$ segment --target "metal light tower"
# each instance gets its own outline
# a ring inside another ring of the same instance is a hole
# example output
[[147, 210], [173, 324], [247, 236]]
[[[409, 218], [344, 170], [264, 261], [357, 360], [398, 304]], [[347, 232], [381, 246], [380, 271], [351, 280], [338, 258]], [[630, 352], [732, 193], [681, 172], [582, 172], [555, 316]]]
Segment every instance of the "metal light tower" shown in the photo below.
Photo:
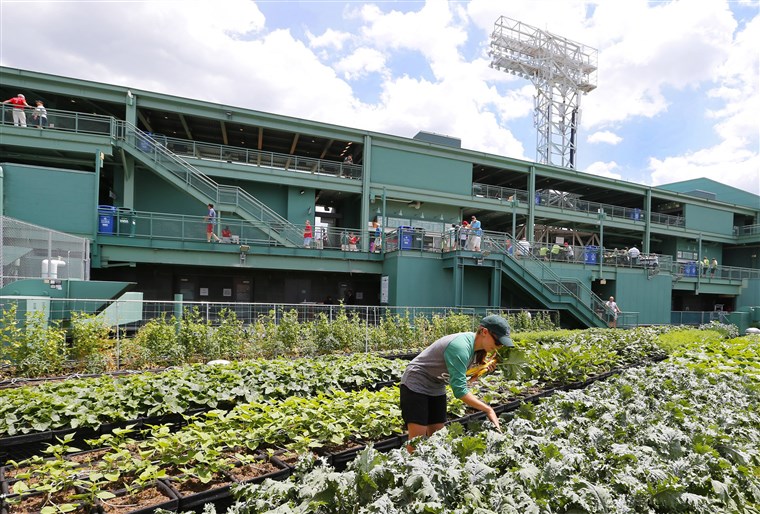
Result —
[[580, 92], [587, 93], [596, 88], [597, 50], [503, 16], [496, 21], [490, 44], [491, 67], [531, 80], [536, 87], [534, 123], [537, 129], [537, 162], [576, 169], [577, 131], [580, 120]]

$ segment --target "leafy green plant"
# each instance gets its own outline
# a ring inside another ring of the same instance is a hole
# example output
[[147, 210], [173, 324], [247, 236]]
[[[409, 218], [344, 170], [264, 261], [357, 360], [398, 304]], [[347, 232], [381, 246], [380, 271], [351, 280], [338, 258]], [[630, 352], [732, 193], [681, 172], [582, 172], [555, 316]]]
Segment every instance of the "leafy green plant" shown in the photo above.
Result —
[[69, 330], [72, 341], [69, 353], [70, 358], [74, 360], [79, 370], [94, 373], [105, 371], [107, 366], [106, 351], [110, 345], [111, 328], [101, 319], [96, 316], [83, 313], [72, 313], [71, 325]]
[[175, 365], [183, 363], [185, 358], [186, 352], [185, 346], [180, 343], [176, 329], [177, 321], [175, 317], [168, 318], [164, 312], [159, 318], [155, 318], [149, 321], [139, 329], [135, 337], [135, 341], [137, 345], [148, 350], [147, 358], [156, 363], [162, 362], [171, 365]]

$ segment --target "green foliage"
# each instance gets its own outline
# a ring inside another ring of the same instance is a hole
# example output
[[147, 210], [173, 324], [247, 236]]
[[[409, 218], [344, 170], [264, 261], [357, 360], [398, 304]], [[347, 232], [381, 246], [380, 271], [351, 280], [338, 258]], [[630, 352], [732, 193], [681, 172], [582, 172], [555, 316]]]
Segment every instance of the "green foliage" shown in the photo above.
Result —
[[222, 309], [219, 314], [219, 324], [211, 332], [211, 336], [209, 352], [206, 359], [210, 360], [224, 358], [227, 359], [235, 359], [241, 357], [245, 333], [242, 322], [238, 319], [236, 313], [228, 309]]
[[698, 326], [700, 330], [708, 330], [717, 332], [721, 334], [724, 338], [729, 339], [738, 337], [739, 335], [738, 327], [732, 324], [724, 324], [716, 320], [714, 320], [709, 323]]
[[9, 308], [3, 310], [0, 330], [0, 360], [12, 365], [15, 369], [15, 375], [32, 377], [59, 374], [64, 371], [66, 358], [65, 331], [58, 322], [46, 320], [45, 312], [27, 313], [23, 324], [17, 319], [18, 313], [16, 303]]
[[83, 313], [72, 313], [71, 325], [69, 330], [72, 341], [69, 353], [70, 358], [75, 361], [75, 365], [78, 370], [93, 373], [103, 372], [107, 369], [106, 351], [111, 344], [111, 328], [101, 319], [96, 316]]
[[144, 348], [147, 352], [132, 351], [126, 353], [138, 359], [141, 359], [133, 364], [139, 368], [147, 364], [160, 363], [168, 365], [175, 365], [183, 363], [186, 355], [185, 346], [181, 344], [177, 335], [177, 319], [173, 316], [168, 319], [165, 313], [158, 318], [154, 318], [141, 327], [135, 337], [135, 342], [139, 348]]
[[211, 335], [211, 326], [208, 320], [204, 319], [198, 306], [195, 306], [191, 309], [185, 309], [183, 316], [180, 322], [179, 339], [179, 343], [184, 349], [185, 358], [192, 362], [206, 361], [208, 356], [214, 352]]

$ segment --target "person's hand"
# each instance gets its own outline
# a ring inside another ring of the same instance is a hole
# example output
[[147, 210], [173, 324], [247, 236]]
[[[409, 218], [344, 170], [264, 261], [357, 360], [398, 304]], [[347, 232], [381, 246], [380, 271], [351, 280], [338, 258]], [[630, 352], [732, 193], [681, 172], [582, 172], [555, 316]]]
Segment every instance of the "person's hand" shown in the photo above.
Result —
[[488, 411], [486, 411], [487, 417], [494, 425], [497, 431], [501, 432], [500, 423], [498, 418], [495, 413], [493, 409], [489, 407]]

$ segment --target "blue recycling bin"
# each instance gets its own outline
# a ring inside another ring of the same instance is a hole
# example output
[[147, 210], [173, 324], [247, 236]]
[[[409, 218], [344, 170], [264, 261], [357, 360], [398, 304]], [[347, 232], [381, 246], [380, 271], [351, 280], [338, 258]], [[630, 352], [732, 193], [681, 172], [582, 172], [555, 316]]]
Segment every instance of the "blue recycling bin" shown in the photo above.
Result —
[[412, 227], [406, 226], [398, 226], [399, 240], [399, 248], [403, 250], [408, 250], [413, 248], [414, 240], [414, 233]]
[[630, 216], [632, 220], [639, 221], [641, 218], [641, 209], [639, 208], [634, 208], [631, 212]]
[[688, 263], [687, 264], [687, 270], [686, 275], [689, 276], [693, 277], [697, 276], [698, 272], [697, 262], [690, 262]]
[[587, 264], [598, 264], [598, 257], [599, 247], [594, 245], [590, 245], [585, 247], [584, 256], [584, 262]]
[[116, 211], [116, 207], [105, 205], [100, 205], [98, 208], [98, 221], [99, 219], [98, 233], [103, 234], [113, 234], [114, 230], [114, 218]]

